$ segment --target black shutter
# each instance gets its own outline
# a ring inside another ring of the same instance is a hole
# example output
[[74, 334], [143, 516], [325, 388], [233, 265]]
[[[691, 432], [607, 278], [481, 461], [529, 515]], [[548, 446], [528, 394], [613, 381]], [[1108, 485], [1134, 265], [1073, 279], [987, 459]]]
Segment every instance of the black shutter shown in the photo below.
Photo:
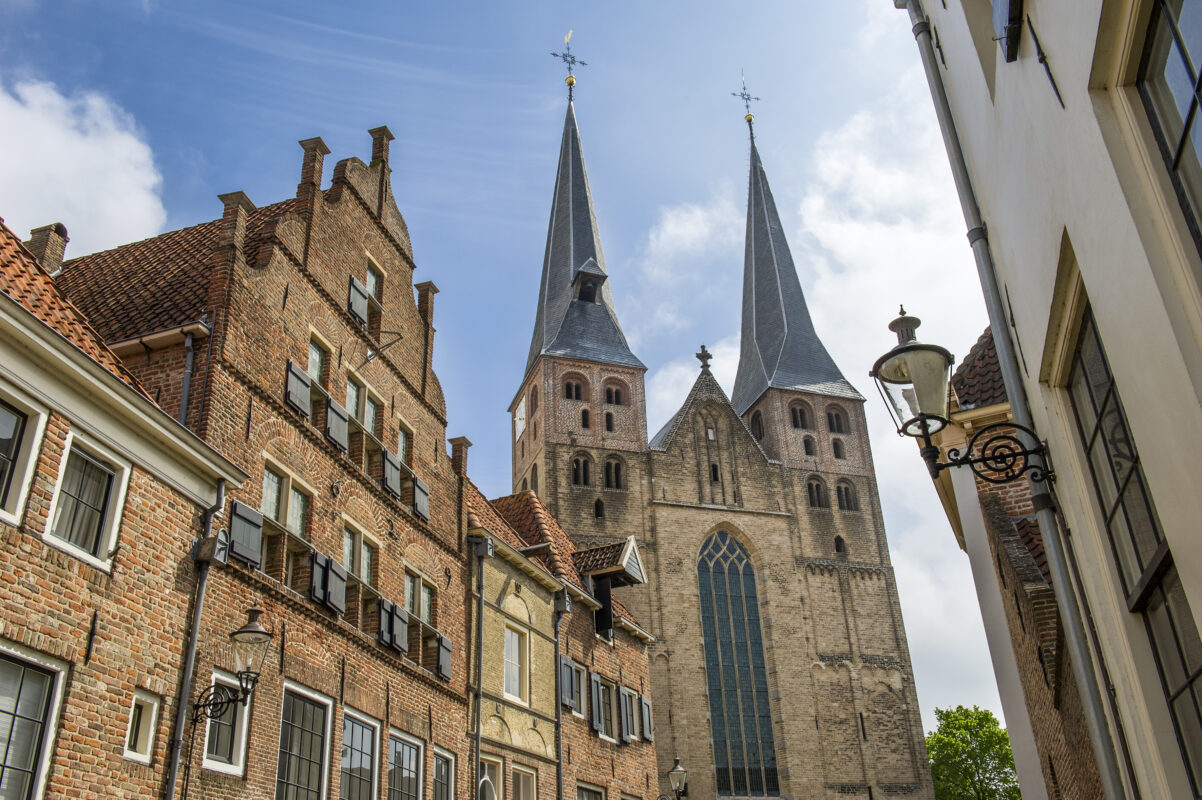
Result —
[[385, 646], [392, 646], [393, 642], [393, 631], [392, 622], [394, 605], [389, 601], [381, 597], [378, 602], [378, 638], [381, 644]]
[[348, 301], [348, 310], [358, 323], [364, 327], [368, 326], [368, 294], [365, 286], [359, 283], [355, 277], [351, 276], [349, 280]]
[[438, 639], [439, 652], [438, 661], [438, 674], [443, 680], [451, 680], [451, 667], [452, 645], [449, 639], [445, 636], [439, 634]]
[[611, 584], [610, 577], [594, 578], [594, 597], [602, 606], [594, 612], [595, 626], [596, 632], [606, 638], [612, 638], [613, 618], [613, 610], [611, 594]]
[[413, 480], [413, 510], [415, 515], [423, 521], [429, 522], [429, 491], [427, 485], [414, 475]]
[[640, 698], [641, 711], [642, 717], [642, 735], [644, 740], [649, 741], [653, 741], [653, 726], [650, 701], [646, 696]]
[[625, 689], [621, 689], [619, 693], [620, 709], [620, 740], [623, 742], [630, 742], [632, 738], [632, 728], [633, 720], [630, 713], [630, 706], [628, 702], [631, 693]]
[[327, 559], [328, 569], [326, 605], [340, 614], [345, 614], [346, 606], [346, 592], [347, 574], [342, 565], [332, 559]]
[[229, 540], [229, 553], [254, 568], [259, 568], [261, 561], [261, 550], [263, 517], [258, 511], [236, 501], [231, 504]]
[[1022, 28], [1023, 10], [1023, 0], [992, 0], [994, 29], [998, 41], [1002, 48], [1005, 61], [1009, 63], [1017, 59]]
[[287, 363], [285, 400], [288, 405], [308, 419], [310, 415], [310, 398], [311, 380], [310, 375], [290, 360]]
[[325, 436], [345, 453], [348, 448], [348, 414], [346, 410], [332, 399], [327, 399], [327, 408]]
[[396, 457], [390, 452], [386, 450], [383, 453], [383, 465], [382, 480], [383, 488], [391, 495], [398, 498], [401, 496], [401, 476], [399, 463]]
[[311, 554], [311, 597], [314, 601], [325, 604], [327, 595], [327, 582], [330, 558], [314, 550]]
[[603, 712], [601, 696], [601, 687], [600, 676], [593, 672], [590, 677], [591, 700], [592, 714], [591, 721], [593, 730], [599, 732], [603, 731]]
[[409, 616], [400, 603], [394, 605], [392, 615], [392, 633], [393, 637], [392, 648], [406, 655], [409, 651]]
[[569, 706], [573, 706], [574, 693], [572, 683], [575, 676], [575, 672], [572, 666], [572, 662], [566, 659], [561, 659], [560, 666], [560, 680], [561, 704]]

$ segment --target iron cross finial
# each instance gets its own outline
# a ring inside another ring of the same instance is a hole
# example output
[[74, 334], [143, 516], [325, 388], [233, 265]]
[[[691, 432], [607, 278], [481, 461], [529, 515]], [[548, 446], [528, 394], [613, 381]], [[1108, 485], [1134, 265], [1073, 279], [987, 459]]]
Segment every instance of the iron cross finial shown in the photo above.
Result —
[[746, 86], [745, 75], [741, 73], [742, 90], [739, 92], [733, 92], [730, 94], [743, 100], [746, 114], [745, 119], [748, 123], [750, 128], [753, 121], [754, 117], [750, 110], [750, 103], [753, 101], [760, 101], [759, 97], [753, 96], [749, 93]]
[[571, 52], [570, 41], [573, 31], [570, 29], [568, 33], [564, 38], [565, 47], [563, 53], [552, 52], [551, 55], [563, 61], [567, 68], [568, 74], [566, 80], [569, 90], [569, 101], [573, 96], [573, 89], [576, 81], [573, 72], [576, 65], [587, 66], [587, 62], [580, 60]]
[[701, 363], [702, 372], [708, 373], [710, 371], [709, 366], [709, 362], [712, 358], [712, 354], [707, 349], [704, 343], [699, 350], [701, 351], [694, 355]]

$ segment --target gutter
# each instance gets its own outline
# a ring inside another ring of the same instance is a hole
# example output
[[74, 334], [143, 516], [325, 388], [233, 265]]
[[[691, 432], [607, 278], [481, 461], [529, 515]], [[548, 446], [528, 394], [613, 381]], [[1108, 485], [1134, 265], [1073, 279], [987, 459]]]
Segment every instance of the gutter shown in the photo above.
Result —
[[176, 345], [190, 336], [201, 338], [209, 337], [211, 330], [207, 324], [200, 320], [139, 336], [117, 341], [108, 345], [109, 349], [122, 358], [149, 351], [159, 350]]
[[[476, 561], [477, 594], [476, 601], [475, 663], [475, 732], [472, 771], [475, 783], [473, 797], [479, 797], [481, 756], [482, 724], [482, 706], [483, 698], [482, 675], [484, 588], [484, 559], [493, 556], [494, 550], [492, 540], [486, 536], [469, 535], [468, 541], [472, 546]], [[481, 528], [477, 528], [482, 533], [486, 532]]]
[[[999, 365], [1015, 422], [1034, 431], [1034, 425], [1018, 361], [1011, 342], [991, 248], [933, 47], [929, 23], [920, 0], [894, 0], [896, 8], [908, 10], [964, 215], [987, 309]], [[1082, 708], [1104, 795], [1109, 800], [1122, 800], [1126, 795], [1103, 704], [1102, 692], [1093, 663], [1077, 593], [1069, 570], [1065, 544], [1048, 487], [1042, 483], [1030, 482], [1029, 486], [1053, 581], [1053, 588], [1064, 629], [1066, 643], [1082, 703]], [[1033, 456], [1036, 465], [1044, 460], [1039, 456]], [[1024, 441], [1027, 448], [1039, 443]]]
[[555, 697], [556, 713], [555, 717], [556, 733], [556, 800], [564, 800], [563, 712], [562, 678], [563, 672], [563, 658], [561, 646], [561, 624], [565, 615], [570, 612], [572, 607], [570, 596], [565, 585], [562, 590], [555, 595], [553, 621], [556, 654]]

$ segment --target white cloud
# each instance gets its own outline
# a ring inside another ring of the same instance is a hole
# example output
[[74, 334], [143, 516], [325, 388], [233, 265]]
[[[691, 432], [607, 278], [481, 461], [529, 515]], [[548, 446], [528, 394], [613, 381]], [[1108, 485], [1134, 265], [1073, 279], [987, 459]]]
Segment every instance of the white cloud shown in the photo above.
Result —
[[15, 233], [25, 239], [31, 228], [58, 221], [66, 224], [70, 237], [68, 258], [151, 236], [160, 231], [167, 217], [160, 195], [162, 178], [154, 162], [153, 152], [133, 118], [112, 100], [97, 92], [79, 92], [67, 96], [51, 83], [23, 79], [9, 86], [0, 81], [0, 152], [7, 154], [0, 161], [0, 215]]
[[[649, 436], [653, 436], [682, 405], [698, 376], [700, 366], [698, 361], [690, 356], [664, 363], [648, 375], [645, 384]], [[737, 334], [706, 348], [714, 355], [711, 365], [712, 373], [728, 394], [733, 384], [739, 356], [739, 338]]]

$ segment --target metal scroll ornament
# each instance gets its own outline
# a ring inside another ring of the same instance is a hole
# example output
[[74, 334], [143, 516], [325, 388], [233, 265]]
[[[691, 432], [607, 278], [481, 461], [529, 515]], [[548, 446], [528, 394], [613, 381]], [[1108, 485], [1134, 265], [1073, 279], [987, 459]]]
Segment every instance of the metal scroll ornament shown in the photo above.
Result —
[[[947, 452], [948, 461], [939, 467], [969, 466], [975, 475], [988, 483], [997, 484], [1008, 483], [1027, 473], [1032, 481], [1041, 482], [1054, 478], [1054, 474], [1042, 460], [1036, 461], [1031, 457], [1044, 455], [1045, 449], [1041, 443], [1028, 449], [1018, 434], [1023, 432], [1032, 440], [1039, 442], [1035, 432], [1030, 429], [1012, 422], [1000, 422], [987, 425], [979, 430], [971, 437], [963, 451], [959, 448], [950, 448]], [[974, 451], [980, 455], [973, 456]]]

